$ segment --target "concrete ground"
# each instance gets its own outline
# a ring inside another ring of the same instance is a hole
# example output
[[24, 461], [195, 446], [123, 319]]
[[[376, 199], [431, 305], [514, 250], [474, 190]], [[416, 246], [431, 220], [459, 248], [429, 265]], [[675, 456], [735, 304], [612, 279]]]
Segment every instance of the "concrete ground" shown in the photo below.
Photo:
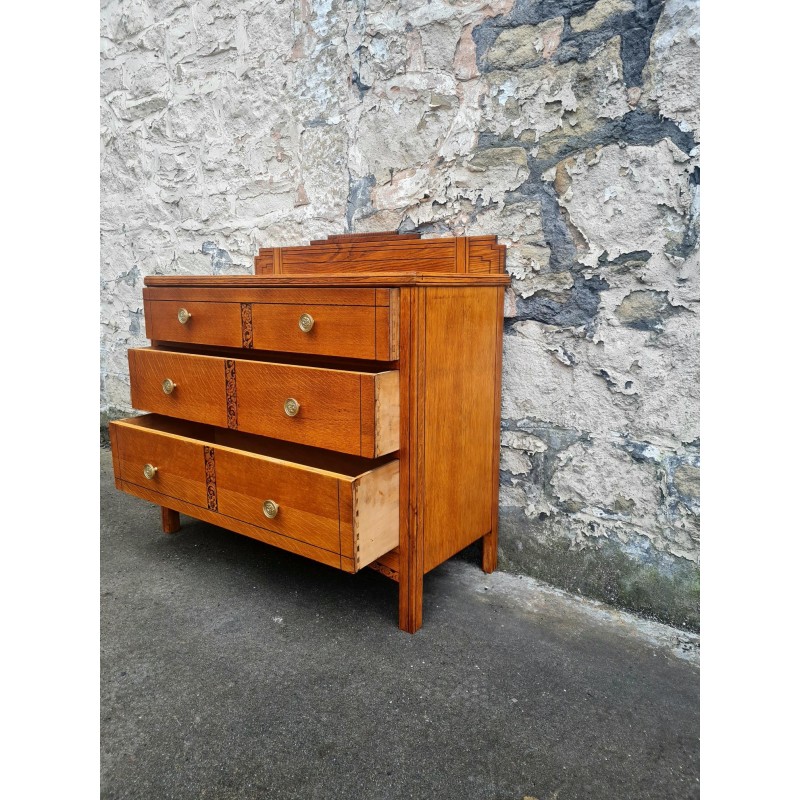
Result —
[[412, 637], [396, 629], [397, 586], [370, 570], [351, 576], [186, 517], [178, 535], [163, 536], [155, 507], [114, 490], [109, 450], [102, 449], [102, 579], [102, 797], [152, 799], [305, 798], [472, 800], [678, 798], [699, 797], [699, 682], [697, 637], [507, 574], [483, 575], [474, 553], [454, 559], [425, 577], [424, 627]]

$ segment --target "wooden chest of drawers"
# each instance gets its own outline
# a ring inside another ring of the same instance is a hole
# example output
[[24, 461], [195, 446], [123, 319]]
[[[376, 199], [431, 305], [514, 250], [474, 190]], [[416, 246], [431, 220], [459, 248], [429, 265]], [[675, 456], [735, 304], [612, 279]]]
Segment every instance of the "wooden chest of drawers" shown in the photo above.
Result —
[[334, 237], [304, 247], [263, 249], [256, 258], [256, 275], [229, 277], [147, 277], [144, 292], [146, 331], [153, 346], [129, 350], [132, 405], [147, 415], [109, 424], [117, 488], [161, 506], [164, 532], [178, 531], [181, 512], [352, 573], [368, 565], [399, 584], [399, 627], [412, 633], [422, 625], [422, 576], [479, 538], [483, 543], [483, 569], [490, 573], [496, 566], [500, 395], [505, 249], [493, 236], [422, 240], [416, 235], [385, 233]]

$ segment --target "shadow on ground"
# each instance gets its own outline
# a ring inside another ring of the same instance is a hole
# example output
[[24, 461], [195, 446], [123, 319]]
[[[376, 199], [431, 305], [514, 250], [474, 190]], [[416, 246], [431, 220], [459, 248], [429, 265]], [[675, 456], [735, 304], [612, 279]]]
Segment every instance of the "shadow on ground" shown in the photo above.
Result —
[[184, 530], [173, 536], [162, 535], [155, 507], [114, 490], [109, 451], [102, 449], [102, 712], [102, 797], [155, 799], [418, 798], [470, 800], [684, 798], [699, 797], [699, 679], [691, 644], [672, 629], [638, 621], [597, 604], [588, 604], [501, 573], [486, 577], [473, 561], [452, 561], [425, 577], [424, 627], [412, 637], [396, 628], [396, 586], [370, 569], [351, 576], [183, 516]]

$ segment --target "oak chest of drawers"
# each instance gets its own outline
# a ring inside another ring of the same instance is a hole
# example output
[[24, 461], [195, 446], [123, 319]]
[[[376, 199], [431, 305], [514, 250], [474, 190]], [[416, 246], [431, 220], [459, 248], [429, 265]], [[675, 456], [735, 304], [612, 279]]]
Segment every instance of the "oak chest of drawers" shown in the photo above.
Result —
[[399, 584], [399, 625], [410, 633], [422, 626], [422, 576], [471, 543], [483, 540], [483, 569], [490, 573], [496, 566], [500, 395], [505, 252], [494, 236], [421, 240], [417, 234], [385, 233], [330, 237], [305, 247], [261, 249], [253, 276], [147, 277], [144, 292], [146, 331], [152, 346], [129, 350], [132, 405], [148, 414], [109, 424], [117, 488], [161, 506], [163, 531], [177, 532], [180, 512], [352, 573], [369, 566]]

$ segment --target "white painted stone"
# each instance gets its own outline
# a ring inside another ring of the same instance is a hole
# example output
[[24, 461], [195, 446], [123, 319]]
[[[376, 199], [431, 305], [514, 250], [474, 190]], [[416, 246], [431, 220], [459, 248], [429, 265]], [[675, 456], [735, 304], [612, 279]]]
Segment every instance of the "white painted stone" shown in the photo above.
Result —
[[667, 138], [652, 146], [626, 146], [612, 145], [591, 152], [591, 159], [585, 153], [565, 163], [569, 181], [566, 189], [560, 194], [559, 202], [568, 212], [570, 220], [590, 246], [580, 260], [588, 266], [597, 266], [599, 257], [605, 252], [610, 260], [624, 253], [636, 251], [663, 252], [671, 242], [679, 241], [688, 222], [691, 200], [689, 175], [693, 168], [689, 158]]
[[509, 132], [516, 136], [525, 131], [532, 132], [537, 153], [542, 156], [550, 154], [564, 137], [583, 134], [595, 127], [599, 119], [619, 118], [629, 111], [620, 54], [620, 38], [615, 37], [599, 48], [597, 52], [583, 64], [571, 61], [562, 64], [546, 63], [538, 67], [509, 70], [496, 70], [488, 74], [489, 92], [486, 114], [489, 129], [499, 134]]
[[667, 0], [651, 40], [650, 57], [643, 73], [645, 96], [655, 102], [661, 115], [677, 122], [686, 130], [693, 130], [699, 140], [700, 81], [700, 0]]

